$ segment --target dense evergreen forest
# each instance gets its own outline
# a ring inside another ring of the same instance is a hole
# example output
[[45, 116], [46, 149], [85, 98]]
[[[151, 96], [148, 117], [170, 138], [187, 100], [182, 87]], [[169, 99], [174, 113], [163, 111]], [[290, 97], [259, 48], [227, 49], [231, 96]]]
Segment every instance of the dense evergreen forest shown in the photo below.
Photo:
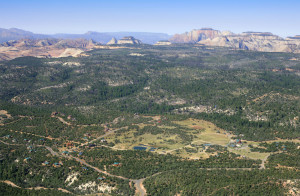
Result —
[[[284, 195], [288, 193], [300, 193], [299, 169], [300, 165], [300, 55], [289, 53], [272, 53], [236, 50], [219, 47], [209, 47], [187, 44], [175, 44], [170, 46], [154, 46], [146, 45], [126, 47], [118, 49], [97, 49], [89, 51], [82, 57], [46, 58], [24, 57], [0, 63], [0, 184], [3, 195], [70, 195], [60, 189], [76, 194], [139, 195], [139, 183], [143, 183], [148, 195]], [[10, 187], [5, 181], [12, 182], [22, 188]], [[39, 190], [29, 189], [36, 187], [44, 187], [49, 188]]]

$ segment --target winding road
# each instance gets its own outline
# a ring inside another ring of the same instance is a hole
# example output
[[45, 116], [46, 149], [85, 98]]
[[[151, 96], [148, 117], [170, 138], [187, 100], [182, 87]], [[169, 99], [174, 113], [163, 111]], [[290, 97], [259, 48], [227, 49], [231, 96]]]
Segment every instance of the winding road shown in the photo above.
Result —
[[[148, 178], [161, 174], [163, 172], [159, 172], [145, 178], [139, 179], [130, 179], [125, 177], [112, 174], [109, 173], [96, 167], [91, 165], [84, 160], [77, 157], [75, 157], [71, 155], [67, 155], [61, 154], [53, 150], [51, 147], [42, 145], [37, 145], [37, 146], [46, 148], [53, 156], [58, 156], [66, 158], [72, 160], [74, 160], [88, 167], [93, 169], [97, 172], [109, 176], [125, 180], [127, 180], [134, 183], [135, 185], [136, 191], [136, 195], [144, 196], [147, 195], [146, 190], [143, 184], [144, 181]], [[198, 169], [213, 170], [225, 169], [228, 170], [242, 170], [249, 171], [258, 168], [200, 168]], [[82, 144], [81, 146], [84, 146], [94, 142], [100, 139], [113, 133], [120, 129], [116, 129], [108, 132], [103, 135], [100, 136], [95, 139], [88, 142]], [[23, 144], [11, 144], [0, 140], [0, 142], [1, 142], [7, 145], [14, 145], [18, 146]], [[265, 168], [264, 164], [267, 158], [262, 162], [260, 169], [265, 169]]]
[[100, 136], [90, 141], [83, 143], [80, 145], [76, 147], [71, 148], [71, 150], [75, 150], [79, 148], [80, 147], [82, 147], [95, 142], [107, 136], [112, 134], [121, 129], [126, 128], [128, 127], [121, 127], [123, 128], [119, 128], [117, 129], [111, 130]]
[[[97, 172], [100, 173], [113, 177], [125, 180], [128, 180], [134, 183], [137, 191], [141, 196], [145, 196], [146, 194], [146, 190], [143, 185], [143, 180], [144, 182], [145, 178], [141, 179], [130, 179], [125, 177], [112, 174], [109, 173], [96, 167], [91, 165], [84, 160], [77, 157], [76, 157], [69, 155], [63, 155], [56, 152], [50, 147], [49, 146], [45, 146], [46, 149], [54, 156], [61, 156], [68, 159], [72, 159], [88, 167], [93, 169]], [[150, 176], [150, 177], [154, 176], [154, 175]], [[155, 175], [159, 175], [157, 174], [156, 174]]]
[[[59, 188], [55, 189], [57, 188], [53, 188], [39, 187], [29, 187], [31, 188], [26, 188], [24, 189], [33, 190], [39, 190], [43, 189], [48, 190], [46, 189], [53, 190], [58, 190], [63, 192], [72, 194], [73, 193], [65, 189]], [[21, 189], [23, 188], [19, 186], [12, 182], [8, 180], [4, 180], [6, 181], [0, 181], [2, 183], [4, 183], [13, 187]]]

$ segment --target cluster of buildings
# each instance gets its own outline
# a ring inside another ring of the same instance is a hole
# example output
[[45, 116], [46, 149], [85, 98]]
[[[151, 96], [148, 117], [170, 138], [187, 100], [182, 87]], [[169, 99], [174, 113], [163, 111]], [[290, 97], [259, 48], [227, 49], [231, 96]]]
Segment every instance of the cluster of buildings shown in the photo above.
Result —
[[235, 148], [239, 148], [243, 146], [243, 143], [241, 139], [237, 139], [233, 141], [231, 141], [228, 145], [228, 147]]

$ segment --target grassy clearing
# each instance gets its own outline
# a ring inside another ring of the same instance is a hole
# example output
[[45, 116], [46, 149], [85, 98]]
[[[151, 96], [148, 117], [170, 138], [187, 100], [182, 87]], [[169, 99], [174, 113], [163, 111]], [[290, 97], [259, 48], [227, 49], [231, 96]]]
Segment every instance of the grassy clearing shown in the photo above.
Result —
[[[229, 135], [223, 130], [222, 130], [211, 123], [206, 121], [193, 119], [188, 119], [183, 121], [174, 121], [175, 126], [169, 125], [158, 125], [158, 126], [154, 123], [147, 124], [143, 123], [137, 124], [141, 129], [147, 126], [156, 126], [163, 130], [170, 130], [175, 129], [177, 124], [183, 132], [193, 136], [193, 140], [188, 144], [181, 138], [175, 133], [169, 131], [159, 134], [154, 135], [150, 133], [142, 134], [144, 135], [135, 136], [136, 130], [129, 130], [128, 132], [124, 132], [120, 134], [116, 133], [112, 135], [106, 137], [106, 141], [115, 143], [114, 148], [122, 150], [129, 149], [133, 149], [133, 147], [143, 145], [156, 148], [155, 152], [163, 154], [169, 153], [177, 155], [184, 158], [196, 159], [203, 158], [207, 158], [213, 153], [207, 153], [201, 149], [199, 149], [199, 145], [207, 143], [226, 146], [230, 140]], [[183, 148], [190, 148], [194, 152], [188, 152]], [[154, 120], [161, 119], [157, 115]], [[190, 145], [195, 143], [194, 147]]]
[[[208, 148], [203, 149], [204, 144], [218, 145], [226, 147], [231, 142], [233, 135], [218, 127], [212, 123], [207, 121], [189, 118], [191, 119], [180, 121], [172, 121], [171, 125], [159, 124], [152, 121], [136, 124], [141, 129], [147, 126], [154, 126], [164, 131], [159, 134], [146, 133], [141, 135], [135, 136], [138, 131], [134, 129], [126, 132], [112, 134], [106, 137], [106, 141], [115, 143], [114, 149], [123, 150], [132, 149], [136, 146], [146, 146], [148, 151], [151, 147], [155, 148], [154, 152], [161, 154], [172, 154], [183, 158], [192, 159], [204, 159], [217, 154], [217, 152], [212, 152], [206, 151]], [[226, 148], [231, 152], [252, 159], [265, 159], [271, 154], [269, 153], [251, 152], [248, 145], [252, 144], [256, 148], [261, 142], [247, 141], [243, 141], [247, 144], [240, 148]], [[176, 128], [179, 128], [180, 130], [188, 135], [193, 136], [191, 141], [187, 143], [175, 132], [171, 131]], [[275, 140], [270, 142], [277, 142], [290, 141], [300, 143], [300, 140]], [[154, 116], [155, 120], [162, 119], [158, 116]]]
[[199, 130], [204, 130], [199, 133], [193, 135], [196, 135], [197, 139], [195, 139], [192, 143], [202, 144], [207, 143], [215, 144], [224, 146], [228, 144], [230, 140], [230, 136], [223, 130], [219, 128], [212, 123], [207, 121], [194, 119], [188, 119], [186, 120], [173, 122], [175, 123], [186, 127], [190, 129]]
[[[182, 141], [174, 135], [159, 134], [155, 135], [151, 134], [144, 134], [140, 136], [136, 137], [134, 135], [135, 130], [131, 130], [130, 132], [124, 133], [119, 136], [115, 134], [106, 137], [107, 142], [114, 142], [115, 144], [115, 148], [124, 150], [125, 149], [133, 149], [133, 147], [138, 146], [142, 146], [139, 144], [142, 144], [151, 147], [158, 148], [154, 151], [158, 152], [162, 152], [166, 150], [170, 150], [180, 148], [184, 146], [184, 144], [181, 144]], [[173, 140], [177, 142], [173, 144], [172, 144], [168, 141], [172, 141]], [[116, 141], [120, 141], [121, 142], [116, 142]]]
[[229, 151], [239, 155], [247, 157], [253, 159], [257, 159], [255, 160], [259, 159], [262, 160], [269, 156], [271, 154], [269, 153], [264, 153], [256, 152], [252, 152], [251, 153], [250, 148], [233, 149], [232, 149], [233, 148], [229, 149]]

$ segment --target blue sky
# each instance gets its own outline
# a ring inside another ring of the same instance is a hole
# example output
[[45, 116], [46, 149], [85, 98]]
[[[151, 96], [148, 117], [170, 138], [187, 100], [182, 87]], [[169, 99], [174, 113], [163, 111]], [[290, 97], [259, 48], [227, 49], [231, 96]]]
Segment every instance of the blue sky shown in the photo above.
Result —
[[247, 31], [258, 31], [271, 32], [278, 35], [285, 36], [300, 35], [300, 0], [228, 0], [226, 1], [216, 0], [111, 0], [107, 1], [97, 0], [0, 0], [0, 28], [8, 28], [15, 27], [31, 31], [37, 33], [45, 33], [49, 34], [58, 33], [84, 33], [88, 31], [109, 32], [127, 31], [148, 32], [161, 32], [171, 34], [184, 32], [204, 27], [209, 27], [220, 30], [230, 30], [236, 33]]

